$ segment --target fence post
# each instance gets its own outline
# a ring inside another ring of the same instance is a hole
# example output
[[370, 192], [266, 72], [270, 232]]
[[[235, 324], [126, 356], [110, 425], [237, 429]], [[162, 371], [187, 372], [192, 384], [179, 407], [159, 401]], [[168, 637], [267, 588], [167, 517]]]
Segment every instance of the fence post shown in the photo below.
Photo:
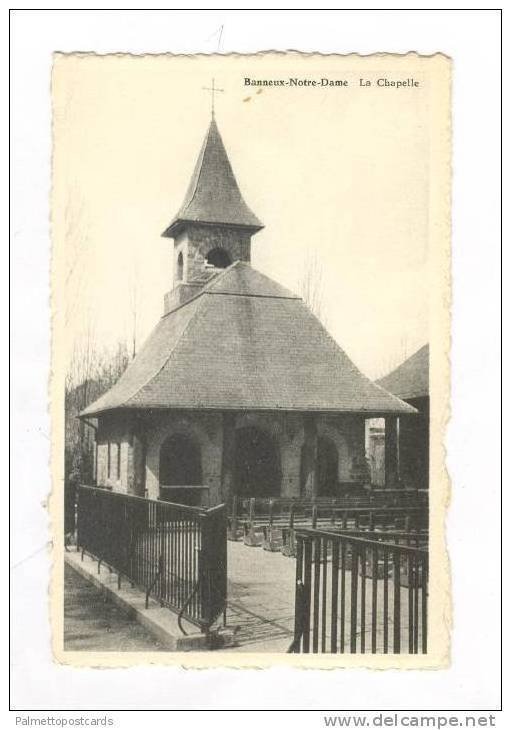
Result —
[[298, 538], [297, 545], [296, 576], [295, 583], [295, 611], [294, 634], [293, 642], [286, 653], [300, 653], [301, 642], [305, 631], [306, 611], [306, 593], [302, 578], [303, 568], [303, 540]]
[[318, 508], [316, 502], [314, 502], [312, 506], [312, 529], [316, 529], [317, 527]]
[[256, 502], [255, 498], [250, 498], [249, 504], [249, 508], [248, 521], [245, 525], [244, 534], [244, 544], [252, 547], [261, 546], [262, 538], [257, 536], [255, 530], [254, 524], [255, 512], [255, 506]]
[[[284, 555], [291, 557], [296, 554], [296, 543], [294, 526], [295, 508], [295, 504], [292, 500], [289, 510], [289, 519], [287, 532], [283, 528], [283, 542], [282, 551]], [[284, 535], [286, 535], [286, 538], [284, 542]]]
[[393, 647], [394, 653], [400, 653], [401, 637], [401, 597], [400, 592], [401, 582], [400, 578], [401, 566], [401, 558], [398, 551], [394, 551], [393, 560], [394, 600], [394, 616], [393, 639]]
[[358, 548], [354, 542], [351, 548], [351, 576], [350, 580], [351, 584], [351, 596], [350, 619], [350, 653], [356, 653], [357, 627], [358, 601]]
[[295, 505], [294, 500], [290, 505], [289, 518], [289, 528], [291, 532], [294, 528], [295, 507]]
[[310, 604], [311, 592], [312, 570], [312, 542], [308, 537], [303, 541], [304, 559], [303, 584], [304, 588], [303, 615], [303, 641], [302, 645], [304, 653], [309, 653], [310, 649]]
[[428, 557], [426, 556], [422, 559], [421, 580], [421, 617], [422, 639], [422, 653], [427, 653], [428, 618]]
[[230, 524], [229, 536], [231, 540], [237, 540], [238, 522], [238, 496], [234, 495], [232, 499], [232, 513], [231, 517]]
[[209, 608], [211, 595], [211, 591], [209, 571], [209, 554], [211, 547], [210, 543], [211, 539], [209, 527], [209, 523], [205, 515], [201, 520], [201, 530], [202, 536], [201, 545], [198, 556], [198, 588], [200, 599], [200, 607], [199, 614], [201, 621], [205, 626], [209, 626]]

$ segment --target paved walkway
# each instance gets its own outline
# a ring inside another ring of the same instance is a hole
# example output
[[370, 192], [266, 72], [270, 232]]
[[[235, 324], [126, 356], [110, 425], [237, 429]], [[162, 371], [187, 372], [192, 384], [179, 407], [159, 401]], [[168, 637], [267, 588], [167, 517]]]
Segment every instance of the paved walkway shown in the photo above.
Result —
[[294, 590], [296, 563], [294, 559], [286, 557], [279, 553], [268, 552], [259, 547], [247, 547], [243, 543], [228, 541], [228, 604], [227, 619], [228, 625], [236, 625], [240, 627], [237, 637], [238, 646], [227, 651], [274, 652], [285, 652], [293, 640], [294, 617]]
[[[236, 637], [236, 646], [223, 651], [285, 653], [293, 640], [296, 560], [264, 550], [260, 547], [249, 547], [240, 542], [228, 541], [228, 592], [227, 623], [229, 627], [239, 627]], [[72, 650], [101, 650], [110, 651], [165, 650], [139, 623], [129, 619], [113, 604], [105, 603], [100, 593], [72, 570], [66, 567], [65, 582], [65, 647]], [[320, 621], [320, 635], [328, 648], [330, 641], [330, 580], [328, 580], [325, 598], [325, 612]], [[365, 644], [368, 652], [371, 645], [371, 628], [372, 584], [370, 580], [366, 585]], [[401, 595], [402, 616], [401, 627], [401, 642], [403, 650], [407, 651], [408, 633], [407, 607], [408, 595], [406, 588], [402, 588]], [[381, 617], [383, 582], [379, 580], [375, 587], [379, 610], [376, 630], [377, 650], [383, 650], [383, 635]], [[351, 576], [348, 571], [345, 580], [345, 639], [349, 643]], [[391, 580], [389, 583], [388, 605], [389, 625], [389, 648], [393, 629], [393, 593]], [[358, 626], [357, 637], [357, 651], [360, 646], [361, 634]], [[362, 592], [362, 580], [359, 576], [358, 594]], [[341, 629], [338, 625], [338, 642]], [[331, 572], [331, 562], [327, 568]]]
[[[228, 605], [227, 618], [228, 626], [240, 626], [237, 635], [237, 646], [225, 651], [276, 652], [285, 652], [292, 641], [294, 621], [294, 590], [295, 560], [276, 553], [265, 551], [260, 547], [251, 548], [239, 543], [228, 542]], [[66, 650], [87, 651], [158, 651], [165, 650], [150, 633], [135, 621], [129, 619], [112, 603], [104, 600], [100, 592], [66, 564], [65, 569], [64, 641]]]
[[65, 649], [71, 651], [160, 651], [164, 649], [150, 633], [134, 620], [127, 618], [112, 602], [105, 602], [100, 592], [71, 568], [65, 564], [64, 637]]
[[[238, 646], [228, 651], [273, 652], [286, 652], [292, 641], [294, 630], [294, 606], [296, 561], [277, 552], [273, 553], [264, 550], [260, 547], [249, 547], [240, 542], [228, 542], [228, 603], [227, 620], [229, 625], [239, 625]], [[368, 574], [365, 584], [365, 626], [360, 621], [363, 582], [359, 573], [357, 591], [358, 597], [356, 643], [357, 652], [362, 650], [362, 638], [365, 643], [365, 652], [371, 652], [373, 621], [373, 597], [375, 602], [375, 632], [376, 650], [381, 653], [384, 649], [383, 609], [384, 604], [383, 581], [379, 579], [374, 585]], [[332, 565], [330, 560], [326, 567], [327, 579], [320, 591], [325, 603], [318, 618], [318, 640], [329, 650], [331, 638], [331, 605]], [[401, 608], [400, 637], [402, 651], [407, 653], [409, 638], [409, 591], [402, 585], [400, 595]], [[349, 652], [350, 642], [351, 604], [351, 570], [345, 573], [344, 634], [345, 650]], [[388, 623], [388, 647], [391, 652], [394, 635], [393, 613], [394, 609], [394, 595], [393, 580], [389, 577], [387, 599]], [[337, 640], [338, 648], [342, 629], [340, 615], [338, 613]], [[420, 650], [422, 635], [420, 623], [418, 629], [418, 645]], [[338, 610], [341, 610], [341, 595], [339, 591]]]

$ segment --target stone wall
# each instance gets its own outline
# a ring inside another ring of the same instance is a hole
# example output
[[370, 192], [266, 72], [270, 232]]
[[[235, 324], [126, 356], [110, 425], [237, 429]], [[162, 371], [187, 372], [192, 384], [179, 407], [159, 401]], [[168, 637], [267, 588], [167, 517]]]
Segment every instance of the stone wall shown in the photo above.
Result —
[[[128, 492], [133, 469], [132, 464], [132, 431], [130, 422], [125, 416], [113, 415], [106, 415], [100, 418], [96, 437], [97, 445], [97, 468], [97, 484], [104, 486], [108, 486], [116, 491]], [[108, 470], [109, 452], [110, 450], [110, 475]], [[120, 457], [118, 460], [118, 451], [120, 451]]]
[[[302, 449], [305, 440], [304, 419], [302, 414], [249, 412], [231, 414], [228, 421], [221, 412], [171, 411], [154, 412], [137, 417], [121, 414], [106, 415], [101, 418], [97, 436], [98, 446], [98, 484], [111, 487], [116, 490], [156, 499], [160, 496], [159, 468], [161, 447], [165, 440], [175, 434], [181, 434], [194, 440], [200, 447], [202, 467], [202, 484], [209, 487], [210, 504], [214, 505], [230, 498], [235, 487], [233, 474], [226, 469], [227, 450], [224, 445], [224, 429], [230, 424], [229, 439], [240, 428], [255, 427], [271, 438], [279, 455], [281, 474], [280, 495], [288, 497], [299, 497], [303, 491], [302, 478]], [[343, 483], [360, 482], [360, 465], [365, 459], [365, 420], [363, 416], [341, 415], [319, 415], [313, 417], [317, 436], [324, 436], [335, 444], [338, 455], [338, 482]], [[116, 474], [117, 444], [121, 447], [120, 474]], [[110, 443], [111, 474], [107, 473], [108, 443]], [[145, 460], [145, 480], [135, 473], [142, 468]]]

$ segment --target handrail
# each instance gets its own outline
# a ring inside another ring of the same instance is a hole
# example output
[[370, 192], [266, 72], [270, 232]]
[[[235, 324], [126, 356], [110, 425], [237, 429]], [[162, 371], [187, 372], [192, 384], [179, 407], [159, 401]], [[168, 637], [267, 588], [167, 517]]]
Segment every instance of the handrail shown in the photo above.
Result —
[[160, 504], [164, 504], [182, 511], [197, 515], [209, 514], [213, 510], [217, 509], [217, 507], [224, 507], [224, 503], [211, 508], [200, 506], [185, 505], [178, 503], [170, 502], [166, 500], [153, 499], [111, 490], [109, 487], [85, 485], [80, 485], [80, 489], [90, 490], [92, 492], [98, 492], [102, 493], [106, 491], [114, 497], [121, 499], [127, 499], [145, 503]]
[[[394, 543], [368, 539], [341, 533], [334, 533], [327, 531], [318, 529], [304, 528], [303, 529], [297, 528], [295, 533], [304, 537], [315, 538], [323, 538], [334, 539], [339, 541], [352, 542], [361, 546], [373, 546], [381, 549], [387, 547], [395, 551], [400, 551], [405, 553], [418, 554], [428, 557], [428, 550], [423, 548], [402, 545]], [[371, 535], [371, 532], [366, 533]]]
[[364, 530], [338, 527], [326, 531], [330, 534], [344, 535], [348, 537], [373, 538], [378, 538], [382, 537], [393, 539], [428, 539], [429, 534], [427, 529], [407, 530], [393, 530], [371, 529]]

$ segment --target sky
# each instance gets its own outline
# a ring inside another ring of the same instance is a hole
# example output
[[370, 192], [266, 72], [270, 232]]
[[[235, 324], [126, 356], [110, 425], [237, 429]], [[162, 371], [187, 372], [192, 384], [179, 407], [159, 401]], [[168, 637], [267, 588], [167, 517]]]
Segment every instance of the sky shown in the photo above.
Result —
[[[382, 376], [429, 340], [428, 306], [431, 276], [428, 254], [432, 234], [430, 196], [435, 177], [432, 150], [436, 140], [434, 82], [423, 59], [284, 55], [250, 56], [56, 56], [52, 79], [54, 136], [52, 214], [54, 277], [53, 296], [63, 320], [63, 354], [67, 361], [91, 332], [97, 348], [113, 349], [119, 341], [132, 340], [135, 323], [137, 350], [163, 312], [163, 294], [172, 287], [172, 240], [160, 237], [181, 204], [210, 120], [211, 95], [205, 89], [214, 77], [222, 92], [216, 95], [216, 120], [245, 201], [266, 227], [252, 238], [252, 266], [298, 293], [309, 263], [322, 273], [322, 318], [328, 330], [362, 371], [370, 377]], [[349, 87], [250, 87], [244, 79], [347, 79]], [[420, 80], [417, 88], [376, 87], [375, 80], [379, 78]], [[360, 86], [360, 78], [372, 80], [372, 87]]]

